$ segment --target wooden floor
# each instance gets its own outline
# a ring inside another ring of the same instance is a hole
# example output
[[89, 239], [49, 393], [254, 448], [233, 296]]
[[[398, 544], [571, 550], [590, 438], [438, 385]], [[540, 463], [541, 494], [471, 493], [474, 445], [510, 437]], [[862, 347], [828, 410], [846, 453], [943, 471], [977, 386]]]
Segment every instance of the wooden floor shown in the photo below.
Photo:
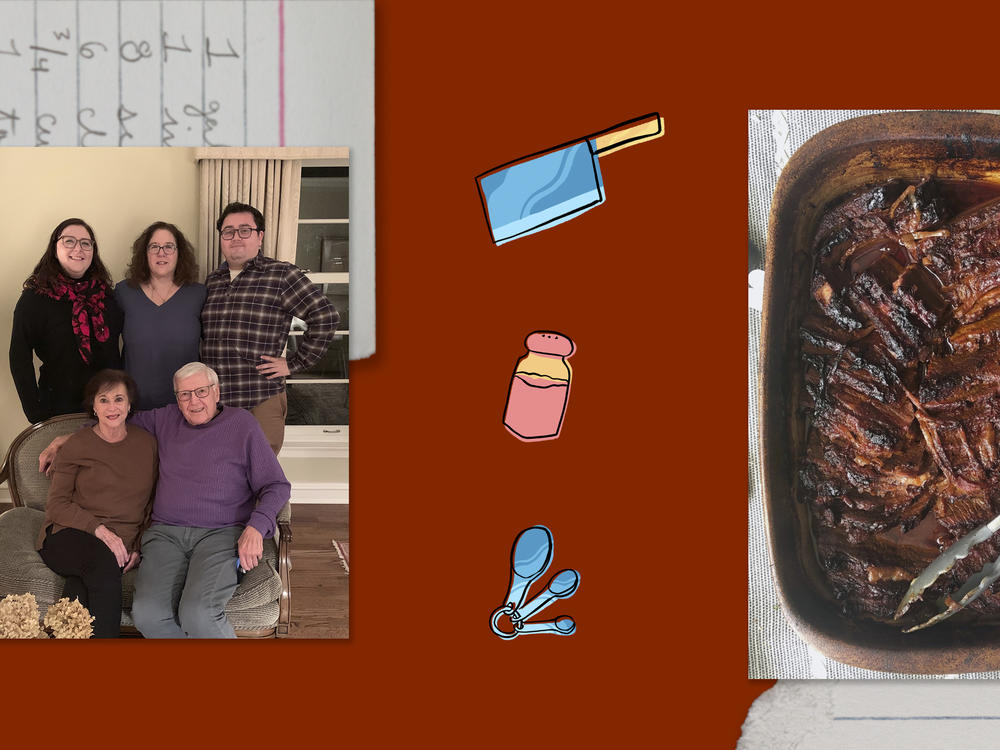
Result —
[[349, 541], [347, 504], [318, 505], [314, 504], [292, 505], [291, 581], [291, 624], [288, 638], [347, 638], [349, 634], [349, 578], [331, 541]]
[[[291, 623], [288, 638], [310, 639], [349, 638], [349, 578], [332, 543], [333, 539], [349, 542], [348, 504], [304, 504], [292, 506], [291, 577]], [[0, 503], [0, 512], [11, 508], [9, 504]]]

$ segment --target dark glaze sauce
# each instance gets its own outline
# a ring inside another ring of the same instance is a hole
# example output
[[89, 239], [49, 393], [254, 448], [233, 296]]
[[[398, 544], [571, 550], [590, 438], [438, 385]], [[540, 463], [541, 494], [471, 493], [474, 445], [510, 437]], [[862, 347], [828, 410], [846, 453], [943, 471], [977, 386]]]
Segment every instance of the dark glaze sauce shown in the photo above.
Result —
[[[831, 206], [817, 222], [812, 248], [815, 260], [809, 306], [800, 330], [804, 389], [799, 412], [808, 431], [798, 493], [811, 510], [810, 528], [819, 565], [845, 612], [888, 622], [911, 577], [958, 538], [1000, 512], [1000, 315], [989, 317], [1000, 309], [1000, 184], [983, 181], [946, 180], [896, 181], [848, 194]], [[954, 568], [949, 586], [979, 567], [981, 559], [1000, 554], [1000, 541], [996, 538]], [[987, 592], [974, 606], [984, 613], [1000, 614], [1000, 595]], [[955, 346], [949, 338], [960, 325], [964, 327]]]
[[936, 179], [939, 189], [939, 193], [946, 203], [954, 207], [956, 214], [975, 206], [1000, 197], [1000, 183], [994, 183], [983, 181], [947, 179]]

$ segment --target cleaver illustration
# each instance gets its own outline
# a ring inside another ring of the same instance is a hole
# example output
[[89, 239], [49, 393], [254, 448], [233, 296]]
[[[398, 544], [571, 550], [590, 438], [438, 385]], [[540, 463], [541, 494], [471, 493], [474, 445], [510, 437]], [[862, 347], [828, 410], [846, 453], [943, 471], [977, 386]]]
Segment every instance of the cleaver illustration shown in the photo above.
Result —
[[602, 131], [502, 165], [477, 176], [477, 186], [493, 241], [497, 245], [559, 224], [604, 202], [605, 194], [598, 156], [663, 135], [663, 123], [658, 113], [651, 113], [619, 124]]

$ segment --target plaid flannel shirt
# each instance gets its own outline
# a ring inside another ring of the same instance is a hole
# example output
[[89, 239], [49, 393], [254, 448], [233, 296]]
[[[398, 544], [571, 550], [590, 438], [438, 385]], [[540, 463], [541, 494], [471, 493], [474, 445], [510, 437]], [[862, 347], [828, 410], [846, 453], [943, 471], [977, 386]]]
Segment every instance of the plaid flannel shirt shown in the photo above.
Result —
[[323, 356], [336, 331], [339, 315], [330, 302], [297, 266], [259, 254], [247, 262], [239, 275], [231, 281], [228, 263], [224, 262], [206, 278], [206, 298], [201, 317], [202, 324], [201, 359], [219, 375], [221, 401], [225, 405], [251, 409], [263, 401], [285, 390], [285, 378], [268, 379], [255, 368], [264, 362], [260, 355], [279, 357], [284, 349], [293, 315], [305, 321], [308, 330], [301, 336], [296, 352], [286, 360], [291, 374], [309, 368]]

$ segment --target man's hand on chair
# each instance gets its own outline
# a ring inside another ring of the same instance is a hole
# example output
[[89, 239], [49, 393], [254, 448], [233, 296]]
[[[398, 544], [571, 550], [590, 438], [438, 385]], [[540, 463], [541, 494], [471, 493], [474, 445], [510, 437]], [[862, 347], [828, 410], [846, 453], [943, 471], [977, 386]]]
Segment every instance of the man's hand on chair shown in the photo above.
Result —
[[238, 553], [242, 567], [246, 571], [253, 569], [259, 562], [263, 554], [263, 538], [260, 532], [253, 527], [247, 526], [241, 535], [238, 541]]
[[41, 453], [39, 457], [39, 472], [51, 476], [54, 461], [56, 454], [61, 447], [72, 435], [64, 435], [54, 438], [46, 448]]

